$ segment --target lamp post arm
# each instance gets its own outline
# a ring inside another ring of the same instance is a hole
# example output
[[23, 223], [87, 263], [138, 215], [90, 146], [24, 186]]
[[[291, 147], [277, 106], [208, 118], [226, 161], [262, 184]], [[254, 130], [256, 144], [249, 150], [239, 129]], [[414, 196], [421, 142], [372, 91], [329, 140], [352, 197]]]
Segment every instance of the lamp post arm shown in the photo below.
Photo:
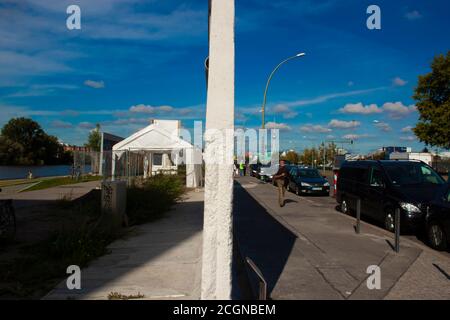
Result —
[[281, 66], [282, 65], [290, 60], [294, 59], [298, 57], [301, 57], [302, 55], [297, 54], [286, 59], [279, 63], [273, 70], [269, 76], [268, 80], [267, 81], [264, 93], [263, 103], [261, 111], [262, 113], [262, 129], [266, 128], [265, 127], [265, 109], [267, 93], [270, 82], [272, 78], [275, 73]]

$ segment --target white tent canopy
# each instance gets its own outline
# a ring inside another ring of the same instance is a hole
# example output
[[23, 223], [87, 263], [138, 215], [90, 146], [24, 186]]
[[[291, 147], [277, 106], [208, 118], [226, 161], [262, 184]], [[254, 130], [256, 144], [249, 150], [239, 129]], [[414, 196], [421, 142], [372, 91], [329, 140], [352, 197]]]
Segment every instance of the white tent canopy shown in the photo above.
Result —
[[180, 122], [177, 120], [153, 120], [153, 123], [128, 137], [113, 146], [112, 176], [116, 176], [116, 162], [126, 153], [132, 153], [141, 155], [137, 160], [142, 168], [144, 178], [153, 174], [160, 172], [174, 172], [178, 166], [184, 163], [186, 166], [186, 183], [187, 187], [197, 187], [201, 185], [202, 177], [202, 155], [201, 151], [190, 143], [180, 138], [179, 135]]

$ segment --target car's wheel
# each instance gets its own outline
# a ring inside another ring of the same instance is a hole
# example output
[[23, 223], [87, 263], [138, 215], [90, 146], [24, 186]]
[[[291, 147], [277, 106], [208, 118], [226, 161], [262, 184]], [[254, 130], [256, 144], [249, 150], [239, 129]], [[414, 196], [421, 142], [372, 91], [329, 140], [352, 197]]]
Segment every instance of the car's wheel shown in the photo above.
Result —
[[349, 208], [348, 204], [347, 199], [343, 198], [340, 206], [341, 212], [345, 214], [349, 214]]
[[437, 250], [446, 250], [447, 248], [447, 237], [444, 231], [440, 225], [436, 222], [432, 222], [428, 225], [427, 230], [427, 237], [429, 245], [433, 248]]
[[393, 210], [391, 209], [387, 209], [385, 214], [384, 225], [385, 229], [391, 232], [394, 232], [395, 230], [395, 215]]
[[296, 195], [300, 195], [300, 190], [298, 186], [296, 186], [295, 189], [295, 193]]

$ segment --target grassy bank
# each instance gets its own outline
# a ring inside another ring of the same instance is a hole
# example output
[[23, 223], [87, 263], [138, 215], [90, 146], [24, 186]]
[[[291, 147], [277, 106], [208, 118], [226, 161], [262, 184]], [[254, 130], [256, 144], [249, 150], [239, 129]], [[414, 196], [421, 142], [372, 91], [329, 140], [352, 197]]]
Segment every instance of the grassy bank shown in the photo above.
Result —
[[[108, 214], [101, 214], [101, 197], [100, 190], [94, 190], [82, 199], [74, 201], [61, 200], [49, 209], [47, 219], [58, 222], [50, 229], [54, 229], [41, 241], [20, 246], [20, 256], [8, 261], [2, 261], [0, 254], [0, 298], [40, 298], [50, 290], [60, 281], [66, 277], [66, 268], [70, 265], [87, 266], [93, 259], [108, 253], [107, 246], [116, 239], [120, 238], [127, 234], [129, 229], [123, 227]], [[127, 215], [131, 226], [152, 221], [162, 217], [182, 195], [184, 191], [183, 181], [177, 176], [156, 176], [138, 185], [128, 188], [127, 193]]]
[[73, 184], [92, 181], [97, 181], [102, 179], [102, 176], [87, 175], [82, 177], [79, 180], [73, 179], [69, 176], [65, 177], [59, 177], [47, 179], [37, 180], [29, 180], [32, 182], [38, 182], [35, 185], [23, 191], [24, 192], [39, 190], [45, 189], [58, 186]]

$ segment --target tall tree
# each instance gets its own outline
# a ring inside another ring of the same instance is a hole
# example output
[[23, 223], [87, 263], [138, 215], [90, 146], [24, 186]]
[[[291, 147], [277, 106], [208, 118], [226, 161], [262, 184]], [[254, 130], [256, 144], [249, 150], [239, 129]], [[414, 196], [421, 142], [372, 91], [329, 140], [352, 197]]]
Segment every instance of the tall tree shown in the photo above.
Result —
[[441, 147], [446, 149], [450, 149], [450, 50], [446, 56], [440, 55], [435, 57], [431, 65], [431, 72], [425, 75], [419, 77], [418, 85], [415, 89], [415, 93], [413, 97], [417, 102], [417, 108], [420, 114], [419, 121], [413, 129], [413, 131], [419, 140], [431, 146]]
[[285, 160], [289, 161], [292, 164], [297, 164], [299, 161], [299, 157], [298, 153], [293, 150], [289, 150], [291, 151], [286, 152], [285, 156], [281, 158], [284, 160]]
[[84, 145], [94, 151], [100, 151], [101, 143], [101, 139], [100, 124], [97, 123], [95, 129], [91, 130], [88, 137], [88, 142]]
[[37, 122], [31, 119], [30, 118], [12, 118], [2, 129], [0, 139], [0, 163], [6, 165], [29, 165], [52, 164], [60, 163], [61, 157], [63, 150], [56, 137], [47, 135]]

